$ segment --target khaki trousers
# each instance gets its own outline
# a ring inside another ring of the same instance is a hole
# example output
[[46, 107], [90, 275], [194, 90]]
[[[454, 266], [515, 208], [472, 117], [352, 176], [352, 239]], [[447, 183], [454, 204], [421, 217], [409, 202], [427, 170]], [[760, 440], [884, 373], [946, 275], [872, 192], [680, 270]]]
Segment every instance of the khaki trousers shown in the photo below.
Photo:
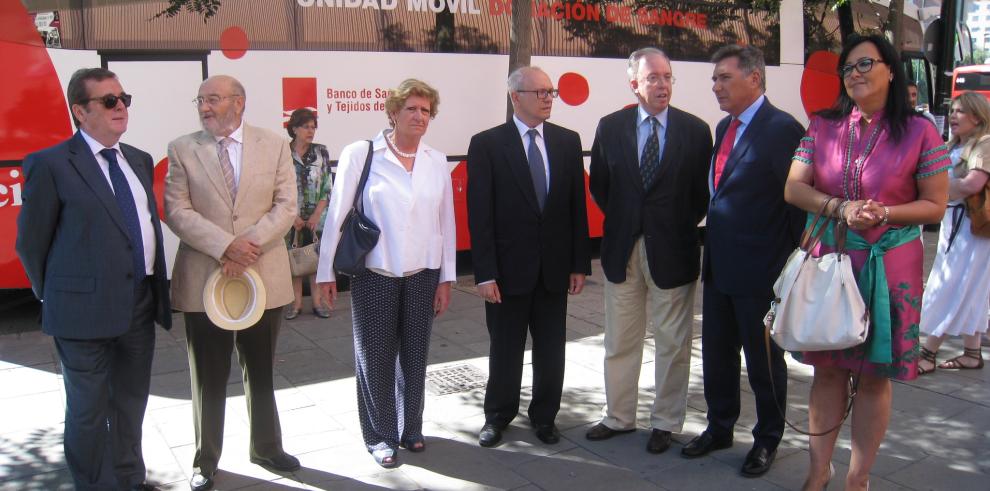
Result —
[[652, 327], [655, 341], [655, 382], [656, 394], [651, 413], [651, 428], [680, 433], [685, 417], [687, 392], [690, 370], [693, 306], [697, 282], [670, 289], [659, 289], [651, 278], [646, 257], [644, 241], [641, 237], [635, 244], [626, 271], [626, 280], [622, 283], [606, 282], [604, 291], [606, 320], [604, 342], [606, 354], [604, 364], [606, 399], [602, 423], [614, 430], [635, 429], [639, 387], [638, 381], [642, 365], [644, 340], [648, 320]]

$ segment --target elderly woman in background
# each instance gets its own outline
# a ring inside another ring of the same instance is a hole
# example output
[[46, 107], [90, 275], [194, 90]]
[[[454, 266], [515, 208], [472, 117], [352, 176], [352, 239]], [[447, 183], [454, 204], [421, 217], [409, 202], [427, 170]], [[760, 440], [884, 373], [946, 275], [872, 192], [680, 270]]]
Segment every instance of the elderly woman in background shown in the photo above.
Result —
[[[852, 416], [851, 455], [845, 490], [868, 489], [870, 473], [890, 419], [892, 389], [890, 379], [910, 380], [917, 377], [918, 341], [916, 327], [919, 320], [922, 285], [923, 255], [919, 224], [938, 222], [944, 213], [948, 186], [948, 153], [934, 127], [908, 107], [905, 76], [895, 49], [881, 36], [855, 37], [849, 40], [840, 55], [839, 74], [843, 83], [835, 106], [813, 118], [794, 158], [785, 189], [785, 200], [813, 214], [830, 198], [836, 198], [828, 212], [848, 225], [847, 246], [855, 272], [874, 273], [875, 282], [860, 286], [871, 313], [871, 331], [866, 343], [846, 350], [795, 353], [795, 359], [815, 367], [809, 405], [810, 431], [822, 432], [837, 425], [845, 412], [850, 377], [858, 377], [858, 393]], [[831, 461], [838, 430], [810, 438], [810, 464], [803, 490], [821, 490], [835, 473]], [[817, 254], [833, 250], [835, 238], [828, 232]]]
[[[351, 278], [355, 363], [359, 419], [365, 445], [378, 464], [386, 468], [397, 465], [396, 448], [400, 445], [413, 452], [426, 450], [422, 429], [426, 364], [433, 318], [445, 311], [449, 303], [451, 283], [455, 281], [455, 229], [451, 180], [446, 156], [421, 141], [437, 111], [439, 100], [437, 91], [420, 80], [408, 79], [390, 92], [384, 106], [391, 129], [385, 129], [370, 142], [370, 173], [362, 194], [364, 213], [382, 230], [378, 242], [366, 258], [367, 270]], [[321, 253], [317, 277], [325, 296], [333, 302], [337, 295], [333, 262], [340, 236], [339, 228], [351, 208], [369, 149], [369, 142], [362, 140], [346, 146], [341, 153]]]
[[[298, 247], [312, 243], [313, 239], [321, 237], [332, 182], [331, 163], [327, 149], [324, 145], [313, 143], [317, 124], [316, 113], [308, 109], [295, 109], [291, 115], [286, 128], [291, 140], [290, 146], [294, 163], [298, 195], [299, 213], [286, 237], [286, 244], [291, 247], [297, 234], [299, 235]], [[330, 306], [317, 287], [315, 275], [310, 275], [309, 279], [314, 315], [323, 318], [329, 318], [331, 314]], [[296, 318], [301, 311], [303, 300], [303, 277], [294, 277], [292, 281], [295, 299], [292, 305], [285, 309], [284, 318], [290, 320]]]
[[949, 143], [952, 166], [949, 182], [949, 211], [943, 217], [935, 260], [924, 293], [921, 316], [921, 330], [927, 337], [921, 351], [918, 372], [923, 375], [936, 369], [936, 354], [944, 339], [950, 335], [962, 335], [964, 340], [964, 353], [937, 365], [944, 369], [978, 369], [983, 367], [980, 338], [987, 329], [987, 300], [990, 296], [990, 239], [972, 235], [964, 199], [976, 193], [982, 193], [990, 175], [990, 104], [984, 96], [973, 92], [966, 92], [953, 99], [949, 121], [953, 136]]

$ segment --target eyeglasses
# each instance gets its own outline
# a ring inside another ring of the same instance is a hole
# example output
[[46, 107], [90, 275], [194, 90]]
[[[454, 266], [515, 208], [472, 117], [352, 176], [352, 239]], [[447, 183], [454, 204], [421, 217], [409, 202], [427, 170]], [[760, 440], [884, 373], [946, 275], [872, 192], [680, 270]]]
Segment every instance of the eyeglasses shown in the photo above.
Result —
[[116, 107], [119, 101], [123, 101], [124, 107], [128, 107], [131, 105], [132, 95], [128, 94], [122, 92], [120, 95], [109, 94], [99, 97], [91, 97], [80, 102], [83, 104], [87, 104], [92, 101], [100, 101], [106, 109], [112, 109]]
[[661, 81], [673, 85], [676, 83], [676, 79], [673, 75], [669, 74], [663, 75], [655, 74], [651, 74], [641, 80], [648, 85], [658, 85]]
[[541, 100], [549, 98], [554, 99], [559, 96], [559, 91], [556, 89], [539, 89], [537, 90], [518, 90], [515, 92], [522, 93], [531, 93], [535, 94], [537, 98]]
[[858, 72], [862, 75], [871, 71], [876, 63], [884, 63], [883, 59], [862, 58], [853, 64], [846, 64], [841, 66], [838, 71], [841, 78], [845, 78], [851, 75], [854, 68]]
[[212, 107], [217, 106], [223, 100], [240, 96], [236, 94], [234, 95], [226, 96], [222, 96], [212, 95], [205, 97], [198, 97], [194, 98], [191, 102], [198, 107], [200, 105], [204, 103]]

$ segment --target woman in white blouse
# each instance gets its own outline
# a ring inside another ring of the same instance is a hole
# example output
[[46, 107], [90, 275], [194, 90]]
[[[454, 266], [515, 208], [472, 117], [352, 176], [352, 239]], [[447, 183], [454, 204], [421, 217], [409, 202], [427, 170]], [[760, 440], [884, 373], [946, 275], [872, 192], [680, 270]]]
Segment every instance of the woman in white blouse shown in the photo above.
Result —
[[[364, 212], [381, 230], [379, 241], [366, 258], [367, 270], [351, 279], [352, 310], [359, 417], [363, 438], [369, 452], [383, 468], [397, 465], [396, 449], [400, 445], [413, 452], [426, 450], [422, 432], [426, 363], [433, 318], [448, 309], [451, 285], [455, 280], [455, 229], [451, 180], [446, 155], [420, 141], [437, 113], [439, 98], [437, 91], [421, 81], [410, 78], [391, 91], [384, 105], [391, 128], [383, 130], [371, 142], [370, 174], [362, 195]], [[336, 278], [332, 266], [340, 235], [340, 226], [350, 209], [370, 146], [364, 139], [342, 149], [323, 234], [317, 280], [326, 298], [336, 301]]]

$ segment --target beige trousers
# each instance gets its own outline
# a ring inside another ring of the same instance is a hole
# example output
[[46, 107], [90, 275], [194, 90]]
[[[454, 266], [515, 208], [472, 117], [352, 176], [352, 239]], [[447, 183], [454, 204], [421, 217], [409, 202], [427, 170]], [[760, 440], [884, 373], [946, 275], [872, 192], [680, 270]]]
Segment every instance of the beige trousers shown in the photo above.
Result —
[[606, 353], [604, 363], [606, 399], [602, 423], [614, 430], [635, 429], [640, 375], [647, 322], [652, 326], [655, 342], [655, 382], [656, 394], [651, 413], [651, 428], [680, 433], [685, 418], [687, 390], [690, 372], [691, 340], [694, 300], [697, 282], [670, 289], [659, 289], [650, 277], [644, 242], [641, 237], [635, 244], [626, 271], [626, 280], [622, 283], [606, 282], [604, 291], [606, 320], [604, 343]]

